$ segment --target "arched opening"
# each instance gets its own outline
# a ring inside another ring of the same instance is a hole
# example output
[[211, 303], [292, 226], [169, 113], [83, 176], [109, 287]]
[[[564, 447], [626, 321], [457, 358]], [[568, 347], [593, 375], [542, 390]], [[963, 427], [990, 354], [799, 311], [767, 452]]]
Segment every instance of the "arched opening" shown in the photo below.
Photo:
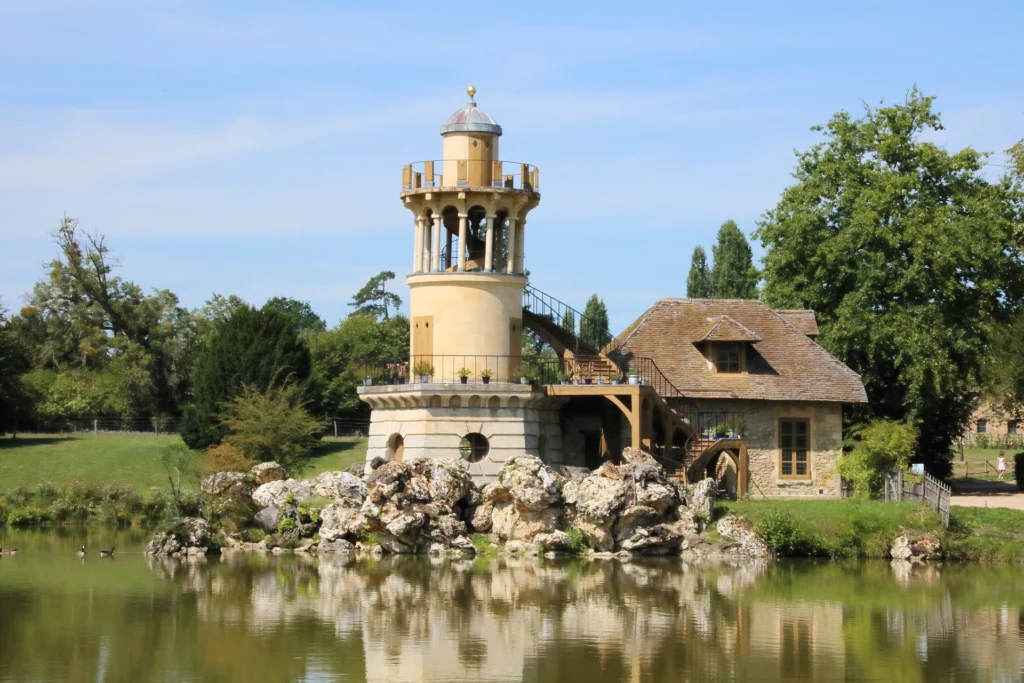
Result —
[[484, 459], [489, 454], [489, 441], [485, 436], [477, 432], [473, 432], [463, 437], [460, 442], [459, 449], [460, 457], [470, 463], [476, 463]]
[[402, 435], [398, 433], [394, 433], [388, 438], [386, 448], [385, 458], [388, 460], [392, 460], [401, 461], [404, 454], [404, 439]]
[[714, 478], [718, 485], [719, 491], [724, 491], [727, 497], [734, 499], [737, 497], [738, 480], [738, 466], [736, 456], [731, 452], [727, 450], [723, 450], [718, 456], [712, 466], [708, 468], [710, 473]]
[[434, 395], [429, 398], [428, 407], [433, 408], [439, 408], [443, 407], [443, 398], [439, 395]]
[[500, 400], [498, 396], [492, 396], [488, 399], [487, 406], [489, 410], [496, 411], [500, 409]]
[[461, 408], [462, 404], [461, 398], [457, 395], [450, 396], [448, 407], [452, 409], [457, 409]]
[[483, 271], [485, 266], [486, 228], [487, 230], [486, 209], [476, 204], [467, 211], [467, 243], [462, 248], [466, 249], [467, 260], [466, 271]]
[[459, 212], [457, 208], [453, 206], [446, 206], [442, 212], [442, 223], [445, 229], [442, 236], [445, 243], [441, 245], [440, 258], [440, 268], [443, 270], [454, 270], [457, 265], [457, 238], [459, 230]]

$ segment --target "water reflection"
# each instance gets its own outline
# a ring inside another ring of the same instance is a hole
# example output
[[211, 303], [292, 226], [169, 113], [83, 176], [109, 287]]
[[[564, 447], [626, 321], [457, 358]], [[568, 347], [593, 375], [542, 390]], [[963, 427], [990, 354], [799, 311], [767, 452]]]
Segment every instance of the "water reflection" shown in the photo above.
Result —
[[906, 681], [1019, 680], [1024, 672], [1024, 582], [1015, 568], [914, 567], [879, 563], [790, 563], [697, 567], [671, 560], [632, 562], [443, 561], [426, 558], [386, 558], [380, 561], [324, 560], [300, 556], [230, 556], [218, 561], [186, 564], [136, 556], [119, 557], [116, 564], [53, 562], [30, 571], [0, 563], [0, 680], [431, 681], [895, 680]]

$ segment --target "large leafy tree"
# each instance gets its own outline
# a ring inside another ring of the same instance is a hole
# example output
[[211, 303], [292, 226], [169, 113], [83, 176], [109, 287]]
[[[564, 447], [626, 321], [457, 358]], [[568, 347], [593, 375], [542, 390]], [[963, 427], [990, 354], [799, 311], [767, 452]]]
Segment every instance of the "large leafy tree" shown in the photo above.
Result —
[[242, 306], [235, 309], [202, 346], [194, 367], [190, 401], [184, 412], [181, 433], [186, 444], [191, 448], [204, 448], [220, 442], [229, 430], [221, 421], [222, 411], [239, 393], [245, 384], [258, 393], [293, 382], [303, 383], [310, 375], [310, 353], [302, 340], [294, 317], [275, 308], [256, 309], [249, 306]]
[[355, 309], [354, 313], [364, 313], [386, 320], [390, 317], [389, 308], [398, 309], [401, 305], [401, 300], [398, 295], [386, 289], [387, 283], [395, 278], [394, 271], [384, 271], [371, 278], [353, 297], [349, 306]]
[[286, 297], [277, 296], [270, 299], [264, 304], [264, 308], [275, 308], [295, 318], [300, 333], [320, 332], [326, 330], [326, 323], [320, 316], [313, 311], [309, 303]]
[[587, 301], [583, 313], [583, 317], [580, 323], [580, 334], [582, 339], [598, 349], [602, 348], [611, 341], [611, 335], [609, 331], [609, 319], [606, 304], [594, 293]]
[[17, 322], [18, 331], [32, 350], [33, 364], [38, 368], [60, 371], [75, 369], [97, 370], [106, 375], [111, 393], [108, 407], [123, 414], [147, 415], [177, 412], [183, 396], [185, 373], [189, 360], [189, 341], [192, 335], [192, 319], [173, 293], [166, 290], [156, 290], [147, 296], [139, 286], [116, 275], [114, 261], [103, 237], [80, 230], [75, 219], [65, 218], [54, 237], [61, 254], [50, 263], [47, 279], [37, 283]]
[[1013, 191], [1010, 182], [990, 183], [981, 174], [985, 155], [969, 148], [952, 153], [922, 138], [925, 133], [943, 128], [930, 98], [914, 89], [901, 104], [868, 109], [861, 119], [840, 111], [822, 128], [824, 141], [799, 154], [794, 185], [786, 189], [778, 206], [766, 213], [756, 233], [766, 249], [764, 298], [775, 307], [815, 309], [822, 330], [818, 341], [863, 376], [870, 403], [862, 413], [910, 423], [919, 428], [918, 451], [937, 473], [945, 473], [952, 440], [963, 431], [979, 386], [985, 351], [994, 324], [1003, 324], [1019, 306], [1024, 278]]
[[698, 245], [694, 249], [691, 259], [691, 265], [688, 276], [687, 283], [687, 298], [709, 298], [712, 296], [711, 277], [711, 273], [708, 267], [705, 250], [702, 246]]
[[717, 242], [713, 248], [713, 264], [710, 275], [712, 296], [716, 298], [747, 299], [758, 298], [757, 285], [759, 274], [753, 265], [751, 248], [745, 236], [734, 221], [728, 220], [721, 225], [717, 235]]
[[29, 401], [22, 375], [29, 369], [29, 352], [7, 317], [5, 307], [0, 299], [0, 434], [15, 427], [18, 418], [29, 411]]

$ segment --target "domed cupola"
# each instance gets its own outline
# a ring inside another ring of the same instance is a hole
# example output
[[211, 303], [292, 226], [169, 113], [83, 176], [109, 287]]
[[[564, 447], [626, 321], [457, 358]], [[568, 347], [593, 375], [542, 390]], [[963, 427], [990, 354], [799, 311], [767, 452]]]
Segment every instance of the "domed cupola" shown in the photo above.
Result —
[[466, 90], [470, 98], [469, 102], [461, 109], [452, 114], [441, 127], [441, 135], [445, 136], [454, 133], [465, 133], [469, 132], [484, 133], [500, 136], [502, 132], [501, 126], [488, 114], [477, 106], [474, 98], [476, 90], [472, 85]]

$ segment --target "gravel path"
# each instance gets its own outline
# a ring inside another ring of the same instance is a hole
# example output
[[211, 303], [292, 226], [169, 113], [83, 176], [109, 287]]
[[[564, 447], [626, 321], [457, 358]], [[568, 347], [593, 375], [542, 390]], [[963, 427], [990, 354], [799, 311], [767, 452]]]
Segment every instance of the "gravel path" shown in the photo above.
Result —
[[1024, 510], [1024, 491], [1020, 491], [1012, 480], [1003, 482], [979, 480], [968, 480], [953, 483], [953, 494], [951, 500], [952, 506], [1003, 508]]

